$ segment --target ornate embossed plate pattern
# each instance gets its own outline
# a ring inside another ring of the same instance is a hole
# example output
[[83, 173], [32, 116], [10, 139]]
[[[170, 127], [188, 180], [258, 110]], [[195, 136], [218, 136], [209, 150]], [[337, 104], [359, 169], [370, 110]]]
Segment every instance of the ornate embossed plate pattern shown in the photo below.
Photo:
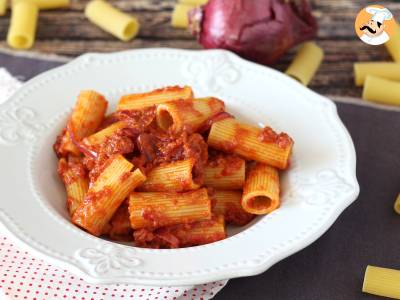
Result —
[[[42, 74], [26, 83], [9, 101], [0, 105], [0, 152], [1, 162], [0, 177], [3, 198], [0, 204], [0, 223], [23, 245], [43, 258], [79, 274], [89, 282], [104, 283], [127, 283], [161, 285], [197, 284], [214, 280], [257, 274], [266, 270], [273, 264], [310, 244], [330, 227], [342, 211], [356, 199], [359, 189], [355, 174], [356, 156], [351, 138], [338, 117], [333, 102], [316, 94], [277, 71], [248, 62], [226, 51], [192, 51], [168, 49], [145, 49], [109, 54], [87, 54], [63, 66]], [[174, 250], [156, 250], [135, 248], [94, 237], [75, 227], [69, 222], [65, 207], [65, 195], [56, 173], [56, 159], [52, 151], [52, 143], [64, 124], [79, 91], [83, 89], [95, 89], [106, 95], [113, 109], [120, 95], [132, 92], [141, 92], [168, 85], [191, 84], [198, 96], [216, 95], [225, 101], [229, 110], [242, 120], [262, 126], [268, 124], [293, 136], [295, 145], [291, 168], [282, 177], [282, 207], [267, 216], [260, 217], [244, 228], [229, 228], [229, 239], [208, 245]]]

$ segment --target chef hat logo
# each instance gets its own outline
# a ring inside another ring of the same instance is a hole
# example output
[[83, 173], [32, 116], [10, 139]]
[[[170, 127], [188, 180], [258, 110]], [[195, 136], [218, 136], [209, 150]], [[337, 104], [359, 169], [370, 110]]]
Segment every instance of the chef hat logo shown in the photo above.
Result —
[[380, 45], [386, 43], [389, 39], [394, 30], [395, 24], [395, 19], [393, 15], [390, 10], [382, 6], [378, 5], [371, 5], [362, 9], [357, 16], [355, 23], [355, 30], [359, 38], [365, 43], [371, 45]]
[[383, 24], [385, 20], [391, 20], [393, 17], [392, 13], [386, 8], [368, 7], [366, 8], [366, 12], [372, 15], [372, 16], [371, 20], [378, 22], [382, 24]]

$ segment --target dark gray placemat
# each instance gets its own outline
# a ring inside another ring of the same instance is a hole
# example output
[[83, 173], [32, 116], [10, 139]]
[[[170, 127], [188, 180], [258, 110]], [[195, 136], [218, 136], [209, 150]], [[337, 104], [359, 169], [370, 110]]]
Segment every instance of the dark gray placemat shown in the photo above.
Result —
[[400, 190], [400, 113], [355, 105], [338, 103], [339, 114], [349, 131], [354, 141], [357, 154], [357, 175], [360, 185], [360, 194], [358, 199], [343, 213], [329, 230], [318, 240], [307, 248], [275, 265], [263, 274], [253, 277], [234, 279], [215, 297], [216, 300], [247, 299], [310, 300], [341, 299], [351, 300], [356, 299], [377, 299], [361, 292], [363, 276], [367, 264], [400, 269], [400, 216], [395, 214], [392, 207], [395, 199]]
[[[309, 247], [275, 265], [265, 273], [253, 277], [234, 279], [215, 297], [216, 300], [245, 299], [301, 300], [348, 299], [369, 299], [376, 298], [361, 293], [362, 281], [365, 267], [369, 264], [400, 269], [400, 217], [394, 213], [392, 208], [395, 197], [400, 190], [400, 113], [350, 104], [338, 103], [338, 110], [341, 118], [350, 132], [356, 147], [357, 155], [357, 175], [361, 189], [359, 199], [345, 211], [331, 228], [318, 240]], [[0, 53], [0, 66], [5, 67], [15, 76], [26, 79], [63, 63], [52, 61], [35, 58], [26, 58]]]
[[27, 80], [45, 71], [58, 66], [64, 63], [68, 59], [60, 57], [53, 60], [40, 58], [28, 57], [12, 55], [0, 52], [0, 67], [6, 68], [11, 74], [17, 77], [21, 80]]

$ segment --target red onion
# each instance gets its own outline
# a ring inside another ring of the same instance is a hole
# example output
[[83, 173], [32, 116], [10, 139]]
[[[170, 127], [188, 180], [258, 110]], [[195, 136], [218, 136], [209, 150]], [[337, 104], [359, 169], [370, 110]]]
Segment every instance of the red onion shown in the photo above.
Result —
[[220, 48], [230, 50], [245, 58], [264, 64], [273, 64], [290, 48], [304, 41], [315, 38], [317, 30], [317, 23], [311, 12], [311, 8], [307, 0], [210, 0], [206, 5], [190, 12], [189, 16], [192, 31], [198, 35], [199, 42], [206, 48]]

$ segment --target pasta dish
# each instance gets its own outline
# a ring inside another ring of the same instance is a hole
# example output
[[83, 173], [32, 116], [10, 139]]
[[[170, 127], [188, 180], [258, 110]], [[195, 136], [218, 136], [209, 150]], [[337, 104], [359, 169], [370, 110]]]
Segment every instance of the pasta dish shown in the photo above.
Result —
[[120, 98], [115, 112], [106, 115], [108, 103], [102, 95], [94, 91], [82, 91], [64, 129], [57, 138], [54, 148], [58, 158], [58, 173], [65, 186], [67, 197], [67, 208], [73, 223], [93, 235], [104, 236], [116, 241], [133, 241], [137, 247], [162, 248], [174, 248], [194, 246], [210, 243], [226, 238], [226, 225], [245, 226], [257, 215], [267, 214], [280, 207], [279, 172], [288, 168], [294, 141], [285, 133], [277, 133], [270, 127], [261, 128], [243, 123], [227, 112], [223, 101], [213, 97], [195, 98], [190, 87], [171, 86], [145, 93], [124, 95]]

